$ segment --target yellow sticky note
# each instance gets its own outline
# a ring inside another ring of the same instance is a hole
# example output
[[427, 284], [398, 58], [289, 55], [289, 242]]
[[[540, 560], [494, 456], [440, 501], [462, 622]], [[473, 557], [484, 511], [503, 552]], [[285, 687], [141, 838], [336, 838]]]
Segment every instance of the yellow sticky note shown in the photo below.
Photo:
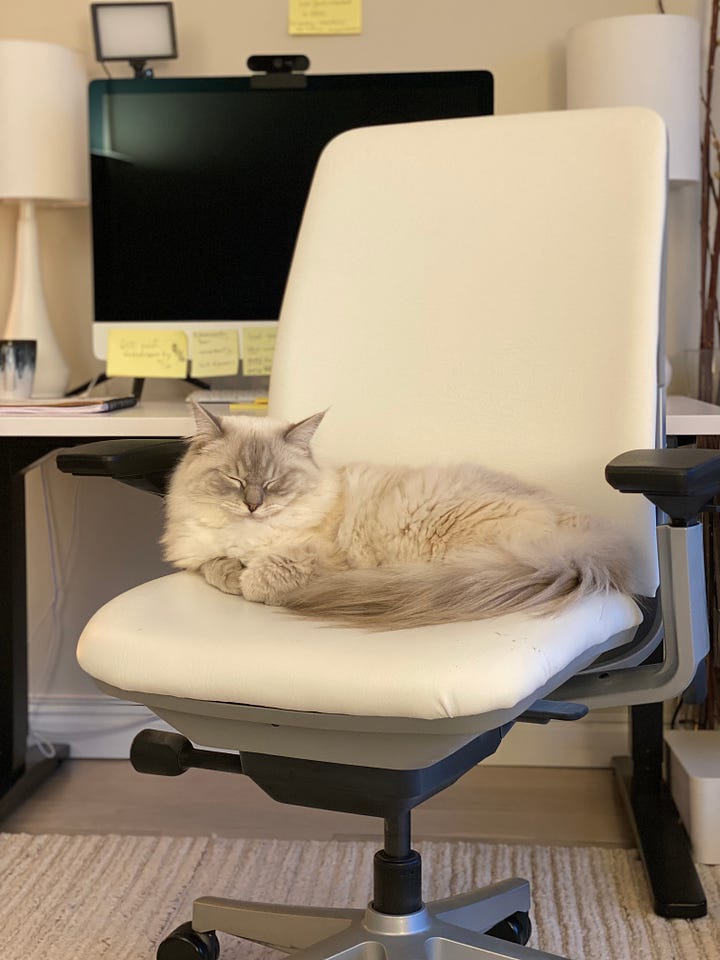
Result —
[[242, 357], [243, 375], [248, 376], [255, 376], [270, 375], [276, 339], [277, 327], [274, 325], [270, 326], [244, 327], [242, 331]]
[[128, 376], [140, 378], [184, 378], [187, 374], [187, 337], [184, 332], [175, 330], [129, 329], [114, 329], [109, 332], [106, 371], [108, 376]]
[[232, 376], [239, 371], [239, 356], [238, 335], [236, 330], [209, 330], [192, 333], [192, 351], [190, 371], [190, 376], [197, 377]]
[[289, 0], [289, 33], [293, 35], [347, 35], [360, 34], [362, 30], [362, 0]]

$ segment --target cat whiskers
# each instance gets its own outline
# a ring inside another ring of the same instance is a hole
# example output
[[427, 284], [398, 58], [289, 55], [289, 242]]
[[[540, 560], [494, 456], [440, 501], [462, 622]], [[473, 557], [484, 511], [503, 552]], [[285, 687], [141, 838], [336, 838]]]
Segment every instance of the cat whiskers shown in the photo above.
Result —
[[252, 517], [253, 513], [249, 510], [247, 505], [243, 502], [231, 501], [226, 501], [221, 503], [222, 508], [227, 512], [235, 516], [244, 517]]

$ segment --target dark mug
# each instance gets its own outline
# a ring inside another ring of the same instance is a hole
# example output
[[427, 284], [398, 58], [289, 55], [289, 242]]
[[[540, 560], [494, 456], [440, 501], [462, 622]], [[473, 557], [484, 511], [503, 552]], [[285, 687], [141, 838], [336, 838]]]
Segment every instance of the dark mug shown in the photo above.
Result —
[[28, 399], [32, 393], [36, 364], [37, 342], [33, 340], [4, 339], [0, 341], [0, 400], [19, 400]]

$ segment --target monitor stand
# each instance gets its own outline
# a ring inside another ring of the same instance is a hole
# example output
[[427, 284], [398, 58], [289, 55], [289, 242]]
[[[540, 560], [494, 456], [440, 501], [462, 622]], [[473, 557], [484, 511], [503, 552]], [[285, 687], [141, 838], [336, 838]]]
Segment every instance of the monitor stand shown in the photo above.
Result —
[[[106, 382], [112, 378], [102, 372], [96, 379], [90, 380], [67, 392], [65, 396], [69, 397], [76, 396], [83, 393], [92, 386]], [[131, 392], [139, 402], [145, 382], [145, 378], [134, 378], [132, 385]], [[193, 377], [187, 376], [183, 380], [199, 389], [210, 389], [210, 385], [206, 382]]]

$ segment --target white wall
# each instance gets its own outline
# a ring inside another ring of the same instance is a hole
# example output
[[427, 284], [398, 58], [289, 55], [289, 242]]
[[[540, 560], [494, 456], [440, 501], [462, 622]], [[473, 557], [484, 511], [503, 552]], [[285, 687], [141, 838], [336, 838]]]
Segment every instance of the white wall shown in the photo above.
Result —
[[[334, 72], [488, 68], [495, 76], [497, 114], [564, 108], [564, 44], [567, 31], [578, 23], [604, 16], [656, 12], [655, 0], [374, 0], [364, 0], [364, 28], [362, 36], [294, 38], [287, 35], [287, 0], [175, 0], [180, 59], [155, 65], [157, 76], [244, 74], [246, 58], [253, 53], [304, 52], [310, 57], [314, 72]], [[34, 725], [54, 734], [76, 729], [76, 754], [123, 753], [126, 728], [136, 714], [117, 706], [101, 705], [90, 682], [76, 666], [73, 655], [75, 640], [88, 615], [110, 597], [137, 582], [165, 572], [156, 543], [161, 521], [159, 500], [98, 480], [75, 481], [59, 474], [51, 465], [33, 475], [28, 492], [31, 639], [31, 681], [35, 710]], [[81, 383], [100, 369], [91, 352], [91, 287], [89, 212], [85, 210], [43, 211], [39, 217], [46, 292], [57, 334], [71, 368], [71, 383]], [[669, 322], [668, 350], [682, 388], [682, 350], [696, 345], [699, 312], [697, 302], [697, 189], [691, 185], [674, 191], [670, 201]], [[87, 0], [25, 0], [0, 4], [0, 37], [45, 40], [72, 46], [85, 54], [89, 78], [104, 76], [93, 55]], [[548, 753], [548, 742], [558, 738], [535, 737], [535, 730], [513, 732], [514, 746], [498, 756], [501, 761], [603, 763], [611, 753], [623, 748], [624, 722], [615, 714], [575, 727], [572, 753]], [[0, 318], [9, 304], [14, 238], [14, 211], [0, 204]], [[668, 0], [667, 12], [701, 16], [704, 0]], [[114, 75], [129, 75], [126, 66], [112, 64]], [[105, 731], [99, 739], [89, 735], [91, 728]], [[54, 534], [49, 533], [47, 516], [53, 517]], [[118, 729], [118, 737], [108, 737], [109, 728]], [[532, 176], [532, 157], [528, 157], [528, 176]]]

